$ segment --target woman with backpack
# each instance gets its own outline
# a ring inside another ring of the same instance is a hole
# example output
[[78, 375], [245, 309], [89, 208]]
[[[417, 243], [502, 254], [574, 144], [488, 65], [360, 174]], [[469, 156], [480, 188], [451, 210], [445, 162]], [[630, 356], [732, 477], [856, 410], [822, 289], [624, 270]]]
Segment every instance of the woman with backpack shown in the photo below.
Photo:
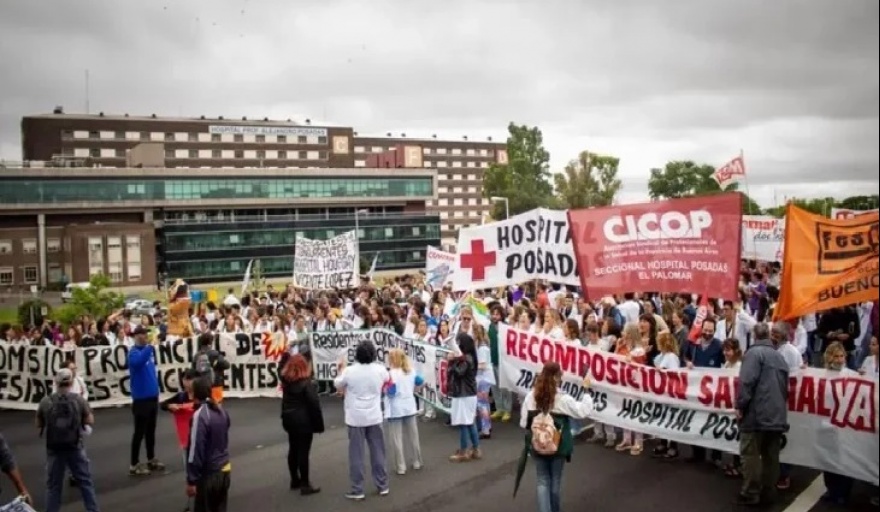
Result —
[[561, 512], [561, 486], [564, 463], [570, 461], [573, 450], [573, 438], [570, 426], [570, 420], [585, 420], [594, 410], [591, 394], [585, 391], [580, 402], [560, 389], [563, 375], [560, 365], [555, 362], [547, 362], [537, 377], [533, 388], [526, 396], [522, 404], [520, 425], [527, 430], [526, 439], [526, 446], [536, 467], [538, 512]]

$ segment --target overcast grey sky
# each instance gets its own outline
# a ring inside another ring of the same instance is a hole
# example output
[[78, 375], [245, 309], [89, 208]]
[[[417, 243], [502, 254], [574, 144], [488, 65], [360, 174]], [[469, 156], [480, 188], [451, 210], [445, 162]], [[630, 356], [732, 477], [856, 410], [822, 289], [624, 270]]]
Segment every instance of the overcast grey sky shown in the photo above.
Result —
[[410, 136], [485, 137], [504, 138], [509, 120], [541, 127], [556, 171], [583, 149], [620, 156], [624, 201], [645, 199], [648, 170], [676, 158], [721, 165], [744, 149], [752, 194], [766, 207], [787, 196], [852, 195], [878, 189], [878, 0], [630, 0], [600, 1], [450, 0], [435, 2], [395, 0], [190, 0], [185, 2], [169, 0], [0, 0], [0, 158], [20, 159], [20, 117], [63, 105], [68, 113], [85, 111], [84, 70], [89, 69], [91, 112], [197, 116], [238, 116], [305, 119], [353, 127], [362, 134], [406, 133]]

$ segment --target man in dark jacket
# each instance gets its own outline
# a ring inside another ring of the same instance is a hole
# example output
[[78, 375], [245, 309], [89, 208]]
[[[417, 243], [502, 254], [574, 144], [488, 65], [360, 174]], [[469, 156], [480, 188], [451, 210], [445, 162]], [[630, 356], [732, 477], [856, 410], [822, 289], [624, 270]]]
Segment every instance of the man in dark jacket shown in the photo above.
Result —
[[194, 512], [226, 512], [231, 470], [229, 451], [229, 439], [230, 419], [228, 413], [211, 399], [211, 388], [209, 382], [203, 379], [196, 379], [193, 383], [193, 397], [197, 407], [192, 419], [186, 469], [187, 486], [186, 491], [188, 496], [194, 498]]
[[12, 452], [4, 437], [0, 433], [0, 470], [7, 475], [14, 485], [19, 496], [23, 497], [27, 503], [31, 503], [30, 495], [22, 477], [18, 469]]
[[855, 353], [857, 341], [861, 339], [861, 327], [858, 313], [854, 307], [849, 306], [841, 308], [833, 308], [822, 315], [817, 328], [817, 334], [822, 341], [822, 353], [831, 343], [840, 342], [848, 354], [847, 364], [850, 369], [855, 369]]
[[740, 453], [742, 460], [744, 481], [737, 502], [742, 505], [757, 505], [762, 502], [772, 502], [775, 498], [775, 486], [779, 477], [779, 459], [784, 435], [789, 429], [787, 414], [789, 367], [770, 338], [770, 329], [766, 323], [757, 323], [753, 330], [754, 342], [744, 356], [740, 370], [738, 395], [736, 410], [740, 433]]
[[218, 404], [222, 403], [225, 380], [225, 371], [230, 368], [230, 364], [225, 358], [223, 353], [213, 348], [214, 344], [214, 335], [210, 333], [205, 333], [199, 336], [198, 341], [199, 348], [193, 359], [193, 368], [197, 374], [197, 378], [201, 378], [205, 379], [209, 382], [212, 389], [211, 394], [213, 401]]

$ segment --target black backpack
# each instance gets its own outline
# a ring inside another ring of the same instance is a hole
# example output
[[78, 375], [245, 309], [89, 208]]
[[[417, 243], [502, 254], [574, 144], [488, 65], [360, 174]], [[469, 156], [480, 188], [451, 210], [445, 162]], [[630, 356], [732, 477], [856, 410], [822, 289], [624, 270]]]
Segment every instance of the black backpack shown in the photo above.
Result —
[[72, 395], [65, 393], [55, 393], [50, 396], [50, 406], [46, 414], [45, 423], [45, 434], [47, 448], [51, 450], [73, 450], [79, 448], [82, 435], [82, 411]]

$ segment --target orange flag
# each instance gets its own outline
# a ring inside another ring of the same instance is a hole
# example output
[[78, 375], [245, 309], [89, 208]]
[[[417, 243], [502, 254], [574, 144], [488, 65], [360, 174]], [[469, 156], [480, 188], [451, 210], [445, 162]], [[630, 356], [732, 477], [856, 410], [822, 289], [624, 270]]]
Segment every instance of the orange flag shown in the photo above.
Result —
[[805, 314], [858, 303], [877, 300], [880, 281], [878, 274], [878, 263], [880, 236], [878, 211], [851, 219], [831, 219], [808, 212], [790, 203], [786, 209], [786, 226], [780, 299], [775, 309], [774, 320], [788, 320], [797, 318]]

